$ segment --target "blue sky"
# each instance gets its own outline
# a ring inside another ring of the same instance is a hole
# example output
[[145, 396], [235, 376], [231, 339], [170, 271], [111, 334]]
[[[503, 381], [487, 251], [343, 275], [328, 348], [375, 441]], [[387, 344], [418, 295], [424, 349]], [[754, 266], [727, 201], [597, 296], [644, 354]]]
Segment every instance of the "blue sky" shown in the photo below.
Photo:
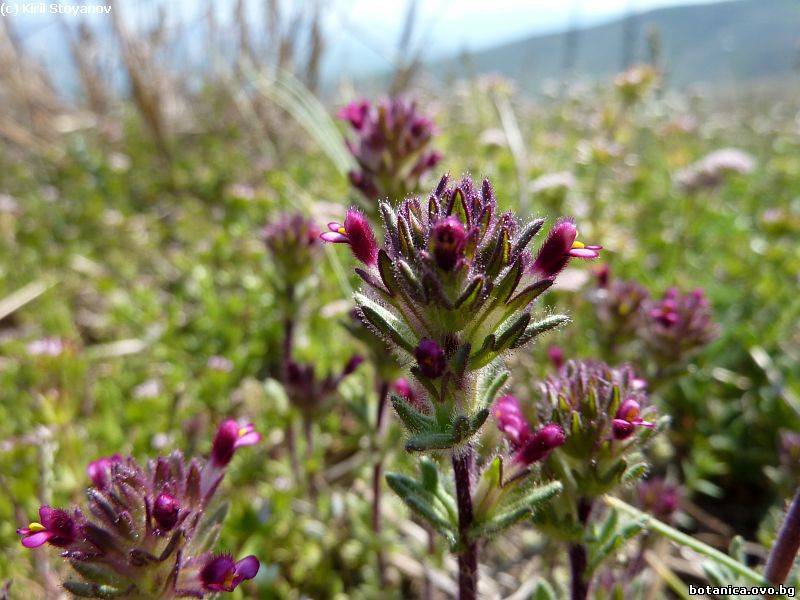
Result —
[[[417, 0], [418, 28], [413, 43], [424, 48], [426, 58], [453, 54], [465, 49], [475, 50], [522, 38], [531, 34], [566, 30], [573, 23], [579, 26], [588, 26], [624, 15], [631, 11], [642, 12], [660, 7], [699, 3], [691, 0]], [[338, 39], [332, 41], [330, 60], [371, 65], [391, 59], [402, 30], [409, 4], [408, 0], [340, 0], [332, 3], [328, 20], [329, 30], [339, 32]]]

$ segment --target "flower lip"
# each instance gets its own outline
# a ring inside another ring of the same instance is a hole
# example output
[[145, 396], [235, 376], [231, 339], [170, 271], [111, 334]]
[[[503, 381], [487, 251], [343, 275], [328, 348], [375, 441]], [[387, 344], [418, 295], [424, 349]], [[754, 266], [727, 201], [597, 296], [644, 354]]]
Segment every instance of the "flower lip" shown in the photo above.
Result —
[[250, 555], [236, 562], [230, 555], [226, 555], [212, 556], [200, 571], [199, 575], [203, 589], [211, 591], [220, 591], [231, 592], [244, 580], [252, 579], [258, 572], [260, 564], [256, 556]]

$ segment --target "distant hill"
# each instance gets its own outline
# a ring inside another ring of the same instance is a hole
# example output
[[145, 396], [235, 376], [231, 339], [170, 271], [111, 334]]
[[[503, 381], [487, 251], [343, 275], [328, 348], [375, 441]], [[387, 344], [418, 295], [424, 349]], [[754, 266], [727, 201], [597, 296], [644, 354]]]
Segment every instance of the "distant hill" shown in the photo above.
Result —
[[[699, 82], [726, 84], [748, 81], [800, 78], [800, 0], [737, 0], [725, 2], [674, 7], [656, 10], [571, 32], [535, 36], [429, 65], [433, 72], [455, 74], [496, 72], [513, 78], [525, 87], [535, 86], [548, 79], [562, 78], [570, 61], [577, 76], [605, 77], [621, 70], [626, 46], [634, 62], [645, 61], [648, 55], [648, 31], [657, 31], [661, 47], [661, 64], [666, 68], [669, 84], [679, 86]], [[567, 58], [571, 40], [573, 60]]]

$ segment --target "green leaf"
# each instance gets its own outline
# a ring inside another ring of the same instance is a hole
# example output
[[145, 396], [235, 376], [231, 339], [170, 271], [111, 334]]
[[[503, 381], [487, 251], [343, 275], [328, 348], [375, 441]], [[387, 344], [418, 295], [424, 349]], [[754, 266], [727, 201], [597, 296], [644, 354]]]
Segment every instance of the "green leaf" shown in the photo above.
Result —
[[393, 393], [391, 397], [392, 406], [405, 427], [412, 432], [426, 431], [435, 425], [432, 418], [420, 412], [403, 398]]
[[483, 287], [484, 279], [480, 276], [471, 280], [458, 297], [454, 304], [455, 308], [460, 308], [464, 303], [468, 306], [472, 304], [480, 293]]
[[414, 337], [409, 328], [389, 310], [362, 294], [357, 292], [354, 296], [355, 300], [365, 317], [375, 328], [409, 353], [412, 353], [416, 345]]
[[562, 491], [563, 487], [560, 482], [555, 481], [547, 484], [526, 490], [523, 495], [513, 502], [497, 511], [490, 512], [488, 517], [484, 521], [474, 524], [470, 531], [470, 537], [475, 540], [496, 534], [510, 527], [533, 513], [536, 508]]
[[535, 588], [531, 597], [531, 600], [557, 600], [557, 596], [555, 591], [549, 583], [545, 579], [540, 579]]
[[223, 523], [228, 513], [229, 505], [227, 502], [223, 502], [214, 512], [206, 515], [199, 524], [198, 528], [192, 537], [190, 544], [192, 555], [198, 555], [204, 552], [211, 550], [216, 543]]
[[455, 542], [455, 524], [448, 519], [447, 515], [442, 513], [435, 505], [437, 498], [417, 482], [406, 476], [395, 473], [386, 474], [386, 480], [391, 489], [396, 493], [413, 512], [430, 523], [435, 528], [446, 537], [451, 545]]
[[522, 335], [516, 340], [512, 348], [518, 348], [532, 340], [541, 334], [556, 328], [570, 320], [566, 315], [552, 315], [536, 322], [529, 324]]
[[545, 221], [545, 218], [539, 218], [526, 224], [521, 230], [516, 239], [513, 245], [512, 256], [516, 256], [522, 252], [541, 228]]
[[134, 586], [122, 589], [107, 585], [79, 582], [68, 580], [62, 585], [66, 590], [76, 596], [87, 598], [98, 598], [103, 599], [124, 597], [130, 593]]
[[410, 452], [419, 452], [433, 450], [439, 450], [451, 448], [459, 442], [454, 437], [452, 432], [448, 433], [441, 433], [432, 432], [428, 433], [421, 433], [413, 436], [408, 439], [405, 445], [405, 449]]
[[81, 560], [68, 560], [71, 566], [81, 577], [89, 582], [102, 585], [117, 586], [121, 583], [119, 577], [109, 566], [99, 563], [88, 562]]
[[379, 249], [377, 266], [381, 280], [391, 296], [395, 296], [397, 294], [398, 288], [392, 267], [391, 261], [387, 253], [384, 249]]
[[498, 331], [499, 334], [494, 343], [493, 349], [498, 352], [505, 350], [514, 346], [520, 336], [524, 333], [530, 321], [531, 317], [530, 313], [520, 313], [520, 314], [506, 321]]

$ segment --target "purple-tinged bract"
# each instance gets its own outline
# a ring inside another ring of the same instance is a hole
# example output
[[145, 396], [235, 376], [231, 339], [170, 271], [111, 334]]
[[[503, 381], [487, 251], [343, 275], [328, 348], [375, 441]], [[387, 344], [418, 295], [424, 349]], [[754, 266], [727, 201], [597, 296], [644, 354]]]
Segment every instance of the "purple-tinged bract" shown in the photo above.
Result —
[[682, 293], [676, 288], [669, 288], [661, 300], [650, 302], [646, 308], [647, 316], [643, 333], [646, 344], [660, 364], [673, 364], [682, 362], [693, 353], [712, 341], [717, 336], [717, 329], [714, 323], [711, 307], [702, 289], [696, 289], [688, 293]]

